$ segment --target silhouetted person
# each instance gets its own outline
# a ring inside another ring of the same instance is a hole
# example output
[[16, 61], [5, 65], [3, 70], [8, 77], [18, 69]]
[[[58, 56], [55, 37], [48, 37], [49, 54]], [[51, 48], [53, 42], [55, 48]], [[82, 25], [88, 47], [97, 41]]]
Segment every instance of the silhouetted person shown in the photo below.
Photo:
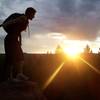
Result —
[[[5, 63], [3, 71], [3, 73], [4, 77], [3, 75], [4, 80], [8, 80], [9, 78], [13, 79], [12, 78], [17, 76], [18, 74], [21, 75], [19, 74], [23, 75], [22, 72], [23, 74], [23, 69], [24, 59], [23, 52], [21, 46], [21, 32], [25, 30], [26, 30], [27, 26], [28, 28], [29, 20], [32, 20], [34, 18], [36, 11], [34, 8], [30, 7], [26, 9], [25, 14], [16, 13], [12, 14], [4, 21], [2, 25], [4, 29], [7, 33], [7, 34], [4, 40], [5, 53], [6, 57]], [[14, 71], [15, 68], [15, 73]]]

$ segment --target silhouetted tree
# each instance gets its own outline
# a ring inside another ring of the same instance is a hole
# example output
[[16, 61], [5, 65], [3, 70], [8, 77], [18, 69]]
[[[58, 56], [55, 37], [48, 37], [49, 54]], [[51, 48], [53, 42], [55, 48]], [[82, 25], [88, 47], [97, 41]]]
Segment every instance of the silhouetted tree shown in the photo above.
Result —
[[55, 52], [55, 54], [60, 54], [64, 53], [64, 52], [63, 48], [59, 45], [57, 45]]
[[100, 49], [99, 47], [98, 54], [100, 54]]
[[89, 45], [87, 44], [85, 48], [84, 49], [84, 53], [91, 53], [91, 49]]

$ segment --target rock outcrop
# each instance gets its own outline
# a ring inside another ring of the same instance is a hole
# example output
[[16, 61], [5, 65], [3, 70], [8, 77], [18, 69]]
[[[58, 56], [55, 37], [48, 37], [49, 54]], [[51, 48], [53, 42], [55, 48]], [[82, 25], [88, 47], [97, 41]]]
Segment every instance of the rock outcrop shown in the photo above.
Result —
[[36, 83], [29, 81], [14, 80], [9, 80], [11, 81], [7, 81], [0, 84], [0, 100], [47, 100], [43, 94], [41, 90], [37, 85]]

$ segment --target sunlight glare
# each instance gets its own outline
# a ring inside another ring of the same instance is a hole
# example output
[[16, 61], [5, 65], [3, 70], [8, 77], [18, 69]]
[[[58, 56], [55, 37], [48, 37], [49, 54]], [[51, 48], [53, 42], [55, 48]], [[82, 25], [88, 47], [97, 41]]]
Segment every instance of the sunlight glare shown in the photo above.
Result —
[[80, 53], [80, 50], [78, 48], [72, 47], [68, 47], [70, 48], [64, 48], [64, 52], [70, 57], [73, 58], [77, 58]]

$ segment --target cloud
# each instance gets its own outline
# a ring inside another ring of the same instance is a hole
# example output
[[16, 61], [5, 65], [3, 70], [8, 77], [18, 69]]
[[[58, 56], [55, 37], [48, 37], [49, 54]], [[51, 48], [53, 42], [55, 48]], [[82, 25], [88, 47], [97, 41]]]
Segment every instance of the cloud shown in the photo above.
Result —
[[13, 13], [18, 12], [24, 13], [25, 9], [30, 6], [34, 7], [35, 5], [36, 7], [35, 2], [36, 1], [30, 0], [1, 0], [0, 3], [0, 18], [3, 17], [4, 17], [5, 20], [5, 16], [6, 17]]
[[92, 1], [94, 0], [58, 0], [58, 5], [55, 6], [58, 8], [59, 8], [59, 16], [56, 16], [56, 19], [53, 19], [54, 22], [51, 30], [53, 29], [55, 31], [59, 31], [64, 33], [69, 36], [69, 37], [75, 39], [73, 38], [78, 39], [85, 39], [92, 40], [96, 38], [100, 27], [100, 15], [99, 10], [100, 12], [100, 6], [99, 8], [100, 1], [98, 0]]
[[88, 1], [80, 0], [55, 0], [52, 2], [48, 0], [36, 0], [37, 4], [36, 2], [37, 11], [37, 15], [35, 19], [32, 24], [33, 27], [30, 29], [34, 32], [32, 33], [40, 33], [41, 35], [41, 32], [45, 34], [45, 33], [50, 32], [59, 32], [64, 34], [68, 37], [69, 35], [69, 39], [81, 39], [92, 40], [96, 38], [99, 30], [100, 22], [100, 13], [99, 15], [100, 7], [99, 8], [100, 1], [98, 0], [93, 1], [91, 0], [86, 0]]
[[5, 18], [10, 14], [14, 12], [25, 12], [23, 11], [27, 8], [25, 7], [31, 6], [35, 7], [37, 11], [36, 16], [36, 17], [32, 22], [30, 26], [31, 30], [31, 31], [33, 35], [38, 33], [39, 34], [44, 33], [44, 34], [48, 32], [57, 32], [65, 34], [67, 37], [75, 39], [86, 39], [91, 40], [96, 38], [100, 27], [100, 13], [99, 15], [100, 7], [100, 1], [98, 0], [61, 0], [55, 0], [51, 2], [52, 1], [46, 0], [14, 0], [16, 1], [10, 0], [4, 0], [0, 1], [0, 19]]

